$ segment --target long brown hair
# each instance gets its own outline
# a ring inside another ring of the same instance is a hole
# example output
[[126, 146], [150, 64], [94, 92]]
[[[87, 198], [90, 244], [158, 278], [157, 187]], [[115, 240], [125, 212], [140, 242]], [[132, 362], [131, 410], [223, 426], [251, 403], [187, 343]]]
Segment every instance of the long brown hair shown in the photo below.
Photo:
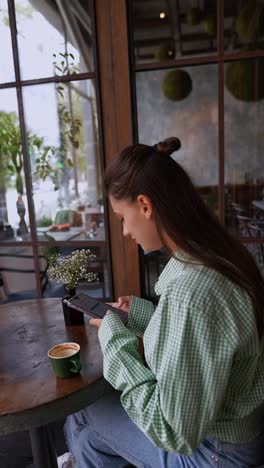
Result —
[[138, 144], [129, 146], [113, 159], [107, 169], [104, 180], [106, 192], [118, 200], [125, 199], [132, 202], [136, 200], [138, 195], [143, 194], [149, 197], [153, 204], [153, 215], [156, 221], [160, 234], [164, 231], [175, 243], [180, 248], [205, 265], [217, 271], [247, 291], [253, 303], [259, 337], [263, 335], [264, 323], [264, 282], [257, 266], [251, 255], [241, 242], [230, 234], [206, 206], [192, 182], [190, 178], [180, 165], [169, 156], [180, 148], [181, 144], [178, 138], [170, 138], [153, 146]]

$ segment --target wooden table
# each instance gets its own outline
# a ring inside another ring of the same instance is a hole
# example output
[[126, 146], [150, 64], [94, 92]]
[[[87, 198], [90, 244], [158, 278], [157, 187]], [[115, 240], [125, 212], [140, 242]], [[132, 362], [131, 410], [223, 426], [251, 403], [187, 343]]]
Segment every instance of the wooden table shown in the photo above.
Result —
[[[102, 356], [97, 336], [98, 330], [88, 325], [88, 318], [85, 317], [85, 326], [65, 327], [62, 310], [61, 299], [57, 298], [14, 302], [6, 304], [0, 306], [0, 435], [29, 429], [35, 468], [57, 468], [56, 454], [47, 425], [79, 410], [92, 403], [106, 393], [112, 391], [112, 387], [103, 379]], [[47, 356], [48, 349], [59, 342], [74, 341], [80, 344], [82, 368], [81, 374], [68, 379], [57, 378], [54, 374]]]

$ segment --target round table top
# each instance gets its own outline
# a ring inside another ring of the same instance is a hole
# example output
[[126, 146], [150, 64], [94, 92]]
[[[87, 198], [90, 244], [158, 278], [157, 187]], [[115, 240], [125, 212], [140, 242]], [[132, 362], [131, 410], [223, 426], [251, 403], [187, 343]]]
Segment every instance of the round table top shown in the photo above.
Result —
[[[97, 328], [89, 326], [87, 317], [85, 317], [85, 325], [79, 326], [66, 327], [64, 321], [61, 300], [60, 298], [38, 299], [9, 303], [0, 306], [0, 434], [4, 434], [14, 431], [23, 430], [57, 420], [90, 404], [106, 392], [110, 391], [110, 386], [103, 378], [103, 368], [102, 355], [98, 339], [98, 332]], [[47, 355], [48, 349], [56, 344], [68, 341], [73, 341], [80, 344], [82, 369], [80, 375], [65, 379], [57, 378], [52, 369]]]

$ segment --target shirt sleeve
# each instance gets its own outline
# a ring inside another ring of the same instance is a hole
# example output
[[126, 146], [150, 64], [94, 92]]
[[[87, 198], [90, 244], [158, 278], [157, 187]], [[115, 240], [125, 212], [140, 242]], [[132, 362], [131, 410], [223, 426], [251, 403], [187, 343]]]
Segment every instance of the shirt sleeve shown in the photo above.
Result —
[[104, 376], [115, 389], [122, 391], [121, 400], [123, 406], [132, 420], [152, 441], [157, 446], [169, 451], [185, 454], [191, 454], [209, 433], [223, 401], [233, 357], [233, 350], [217, 330], [213, 321], [207, 319], [205, 314], [179, 303], [169, 296], [162, 297], [154, 314], [156, 335], [149, 340], [154, 344], [146, 356], [149, 368], [145, 367], [138, 352], [137, 338], [125, 327], [118, 316], [108, 315], [104, 318], [99, 331], [99, 338], [104, 358]]
[[139, 298], [135, 296], [132, 296], [130, 310], [128, 315], [127, 328], [134, 332], [137, 336], [143, 336], [144, 333], [154, 312], [155, 308], [152, 302]]

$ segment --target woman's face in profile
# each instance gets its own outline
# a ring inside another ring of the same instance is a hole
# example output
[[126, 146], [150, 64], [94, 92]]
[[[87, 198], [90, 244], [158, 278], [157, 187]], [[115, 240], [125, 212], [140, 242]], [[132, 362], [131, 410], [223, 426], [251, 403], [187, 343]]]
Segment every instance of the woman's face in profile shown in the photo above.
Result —
[[146, 251], [151, 251], [160, 249], [163, 245], [153, 216], [152, 204], [148, 197], [141, 195], [138, 196], [136, 201], [132, 202], [127, 200], [117, 200], [110, 195], [110, 202], [114, 212], [123, 225], [123, 236], [129, 236]]

